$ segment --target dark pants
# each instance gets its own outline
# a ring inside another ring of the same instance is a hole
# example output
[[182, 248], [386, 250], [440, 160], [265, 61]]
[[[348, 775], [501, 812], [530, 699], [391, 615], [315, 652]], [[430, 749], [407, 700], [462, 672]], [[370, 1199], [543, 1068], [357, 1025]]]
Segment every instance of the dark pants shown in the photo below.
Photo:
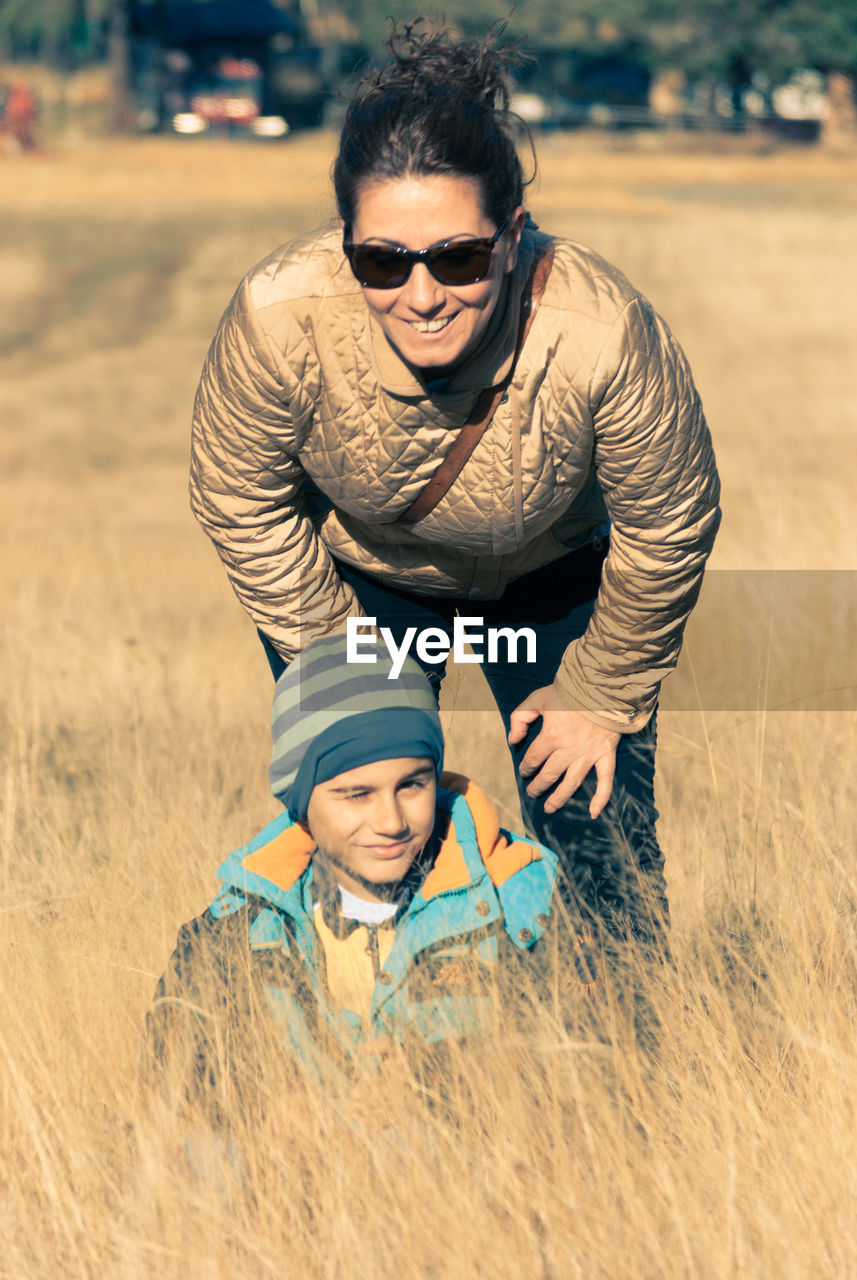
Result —
[[[654, 717], [642, 731], [619, 738], [613, 794], [601, 816], [593, 821], [588, 812], [596, 781], [594, 769], [572, 798], [556, 813], [544, 813], [544, 794], [530, 798], [517, 766], [542, 725], [538, 719], [521, 742], [511, 748], [523, 816], [529, 833], [559, 854], [565, 874], [569, 903], [599, 931], [656, 942], [669, 922], [662, 856], [655, 832], [654, 777], [656, 730]], [[474, 601], [463, 598], [422, 596], [391, 587], [339, 561], [340, 576], [352, 586], [364, 612], [392, 632], [399, 645], [408, 627], [441, 629], [451, 636], [455, 615], [483, 618], [484, 627], [530, 627], [536, 634], [536, 662], [522, 661], [523, 645], [519, 645], [518, 662], [508, 662], [505, 644], [496, 662], [484, 661], [481, 668], [508, 732], [511, 713], [534, 689], [551, 684], [568, 643], [584, 634], [594, 607], [605, 551], [586, 546], [512, 583], [498, 601]], [[285, 665], [265, 637], [261, 636], [275, 678]], [[445, 665], [423, 666], [438, 694]]]

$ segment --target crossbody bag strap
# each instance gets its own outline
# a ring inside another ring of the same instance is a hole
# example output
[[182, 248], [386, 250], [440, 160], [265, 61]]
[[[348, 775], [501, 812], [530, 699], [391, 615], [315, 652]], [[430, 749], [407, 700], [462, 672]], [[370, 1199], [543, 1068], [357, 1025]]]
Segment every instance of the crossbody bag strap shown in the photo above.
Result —
[[553, 262], [553, 246], [549, 243], [545, 252], [535, 263], [523, 292], [515, 352], [509, 373], [499, 386], [484, 389], [480, 394], [470, 414], [432, 477], [406, 510], [394, 522], [412, 526], [429, 514], [448, 491], [458, 476], [490, 424], [512, 378], [519, 356], [531, 327], [546, 286]]

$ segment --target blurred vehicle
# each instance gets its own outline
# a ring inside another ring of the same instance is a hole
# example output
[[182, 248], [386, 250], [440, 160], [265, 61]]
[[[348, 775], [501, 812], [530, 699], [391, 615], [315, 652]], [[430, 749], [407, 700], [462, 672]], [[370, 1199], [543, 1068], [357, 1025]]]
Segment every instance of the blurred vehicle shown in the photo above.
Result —
[[249, 132], [262, 137], [282, 137], [289, 131], [288, 123], [282, 115], [262, 115], [263, 74], [261, 67], [250, 58], [239, 59], [226, 57], [216, 61], [211, 69], [210, 76], [202, 79], [189, 95], [189, 110], [173, 113], [171, 125], [175, 132], [182, 134], [198, 134], [210, 131], [221, 133]]
[[824, 75], [812, 68], [798, 68], [782, 84], [773, 84], [764, 72], [752, 71], [744, 85], [702, 79], [690, 82], [677, 68], [663, 67], [653, 73], [632, 47], [597, 53], [571, 48], [532, 48], [533, 59], [518, 71], [511, 108], [529, 127], [547, 130], [595, 126], [612, 130], [673, 128], [738, 133], [755, 128], [795, 142], [816, 142], [830, 99]]
[[358, 54], [335, 42], [323, 46], [310, 38], [296, 0], [132, 0], [130, 8], [130, 76], [137, 126], [144, 131], [172, 131], [191, 136], [210, 133], [271, 138], [283, 137], [290, 129], [320, 125], [350, 55], [356, 60]]
[[773, 108], [778, 116], [787, 120], [809, 120], [820, 121], [824, 114], [827, 100], [825, 76], [820, 72], [810, 68], [801, 68], [793, 72], [787, 81], [772, 90], [771, 97]]
[[620, 127], [645, 121], [648, 114], [648, 96], [651, 76], [648, 68], [629, 52], [586, 53], [576, 49], [558, 47], [549, 49], [535, 48], [533, 60], [522, 68], [516, 78], [516, 90], [512, 100], [512, 108], [528, 125], [546, 129], [579, 127], [587, 124]]

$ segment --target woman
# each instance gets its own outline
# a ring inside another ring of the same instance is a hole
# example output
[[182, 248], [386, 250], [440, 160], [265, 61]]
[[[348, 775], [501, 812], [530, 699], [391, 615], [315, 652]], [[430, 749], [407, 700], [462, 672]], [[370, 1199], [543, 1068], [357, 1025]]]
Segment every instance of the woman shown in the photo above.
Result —
[[[427, 632], [438, 654], [455, 615], [481, 618], [484, 627], [532, 628], [536, 661], [501, 650], [482, 667], [508, 729], [525, 819], [536, 838], [558, 852], [580, 909], [613, 932], [659, 937], [668, 917], [662, 858], [654, 833], [654, 714], [660, 680], [673, 668], [719, 520], [718, 486], [710, 439], [686, 360], [660, 317], [616, 269], [586, 248], [541, 234], [524, 212], [522, 170], [511, 136], [503, 63], [497, 50], [409, 28], [391, 39], [391, 61], [350, 104], [333, 173], [340, 222], [279, 248], [242, 282], [212, 344], [196, 400], [191, 487], [193, 509], [222, 557], [234, 589], [260, 631], [275, 674], [308, 642], [364, 614], [398, 644]], [[438, 683], [444, 665], [425, 663]]]

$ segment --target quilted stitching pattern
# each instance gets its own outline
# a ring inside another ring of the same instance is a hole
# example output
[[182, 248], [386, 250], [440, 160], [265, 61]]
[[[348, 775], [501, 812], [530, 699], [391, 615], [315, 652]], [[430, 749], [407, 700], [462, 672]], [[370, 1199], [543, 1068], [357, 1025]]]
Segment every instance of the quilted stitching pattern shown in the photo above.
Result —
[[[410, 529], [393, 523], [424, 487], [476, 397], [429, 398], [386, 390], [378, 376], [363, 297], [340, 251], [338, 230], [330, 227], [284, 246], [248, 274], [225, 314], [203, 370], [194, 413], [191, 499], [193, 510], [212, 539], [244, 608], [287, 658], [312, 638], [339, 629], [360, 607], [334, 570], [331, 552], [391, 582], [479, 600], [499, 596], [507, 582], [584, 541], [607, 512], [612, 522], [611, 546], [595, 616], [585, 637], [570, 646], [555, 682], [566, 702], [614, 728], [638, 729], [652, 712], [660, 680], [673, 668], [719, 519], [719, 490], [711, 442], [686, 359], [662, 320], [619, 272], [583, 246], [556, 241], [554, 267], [507, 396], [455, 483], [426, 519]], [[300, 490], [308, 475], [333, 506], [315, 527], [304, 509]], [[523, 488], [518, 536], [514, 506], [513, 422], [519, 422]], [[521, 271], [540, 237], [526, 231]], [[414, 379], [403, 366], [402, 386]]]

